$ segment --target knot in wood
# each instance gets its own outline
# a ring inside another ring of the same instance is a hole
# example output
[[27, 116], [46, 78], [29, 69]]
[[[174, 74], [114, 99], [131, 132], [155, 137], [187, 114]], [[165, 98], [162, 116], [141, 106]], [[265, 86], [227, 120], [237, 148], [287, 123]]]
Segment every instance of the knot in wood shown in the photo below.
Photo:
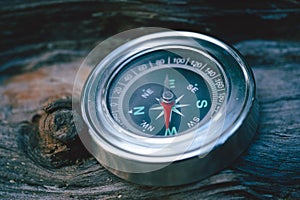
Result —
[[71, 100], [67, 98], [65, 99], [61, 99], [51, 102], [44, 108], [45, 113], [42, 117], [39, 122], [39, 129], [40, 133], [44, 133], [60, 141], [61, 142], [66, 143], [74, 141], [76, 139], [77, 133], [74, 121], [73, 120], [73, 112], [71, 109]]
[[34, 152], [34, 157], [39, 161], [41, 165], [49, 167], [60, 167], [74, 164], [81, 160], [89, 155], [82, 144], [78, 136], [74, 120], [74, 116], [75, 114], [72, 109], [72, 100], [70, 96], [64, 96], [59, 98], [52, 98], [47, 101], [44, 105], [39, 118], [35, 121], [38, 123], [37, 146], [36, 150]]

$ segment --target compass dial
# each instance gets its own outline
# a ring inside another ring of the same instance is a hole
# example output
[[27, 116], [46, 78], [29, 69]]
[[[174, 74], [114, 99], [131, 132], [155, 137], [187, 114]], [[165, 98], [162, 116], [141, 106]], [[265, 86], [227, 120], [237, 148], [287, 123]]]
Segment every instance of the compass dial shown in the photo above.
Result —
[[200, 126], [212, 117], [219, 109], [224, 101], [226, 93], [225, 80], [216, 62], [206, 54], [192, 49], [181, 49], [168, 47], [163, 50], [158, 49], [147, 53], [126, 63], [111, 81], [109, 88], [107, 102], [110, 114], [117, 123], [123, 128], [138, 134], [147, 134], [160, 137], [167, 137], [185, 133]]

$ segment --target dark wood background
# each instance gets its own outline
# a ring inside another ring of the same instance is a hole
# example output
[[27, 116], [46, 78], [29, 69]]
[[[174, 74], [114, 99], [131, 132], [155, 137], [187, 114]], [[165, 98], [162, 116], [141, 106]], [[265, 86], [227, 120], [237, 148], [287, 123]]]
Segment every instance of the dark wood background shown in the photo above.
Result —
[[[186, 0], [135, 1], [119, 0], [110, 1], [56, 0], [51, 1], [23, 0], [0, 1], [0, 199], [218, 199], [222, 198], [251, 199], [300, 199], [300, 30], [300, 2], [295, 0], [231, 1], [202, 0], [198, 1]], [[258, 132], [251, 145], [243, 155], [230, 166], [222, 171], [206, 179], [190, 185], [169, 188], [140, 186], [126, 182], [109, 173], [89, 155], [81, 144], [74, 128], [70, 98], [75, 74], [83, 59], [98, 42], [122, 31], [142, 26], [152, 26], [200, 32], [215, 36], [235, 46], [245, 57], [254, 71], [260, 107], [260, 119]]]

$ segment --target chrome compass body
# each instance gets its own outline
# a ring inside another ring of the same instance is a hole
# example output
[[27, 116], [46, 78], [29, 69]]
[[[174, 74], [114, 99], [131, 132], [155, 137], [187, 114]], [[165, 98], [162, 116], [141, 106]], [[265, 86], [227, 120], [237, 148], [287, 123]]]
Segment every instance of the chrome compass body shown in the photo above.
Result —
[[[85, 84], [81, 86], [81, 97], [80, 106], [77, 111], [81, 113], [84, 121], [80, 134], [81, 139], [86, 147], [97, 159], [101, 164], [113, 173], [122, 178], [139, 184], [169, 186], [190, 183], [204, 178], [222, 169], [234, 161], [249, 144], [256, 131], [258, 118], [258, 108], [255, 96], [255, 83], [251, 70], [237, 51], [228, 45], [212, 37], [192, 32], [170, 31], [160, 31], [136, 35], [129, 31], [125, 35], [135, 35], [128, 39], [122, 39], [120, 44], [104, 55], [99, 57], [97, 62], [83, 79]], [[76, 79], [81, 79], [82, 70]]]

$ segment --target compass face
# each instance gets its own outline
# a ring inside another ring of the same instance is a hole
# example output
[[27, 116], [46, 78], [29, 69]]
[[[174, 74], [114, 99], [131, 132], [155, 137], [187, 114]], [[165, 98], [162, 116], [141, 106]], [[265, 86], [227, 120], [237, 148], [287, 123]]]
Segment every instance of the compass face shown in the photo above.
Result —
[[107, 103], [109, 112], [115, 122], [125, 129], [136, 134], [147, 135], [151, 135], [157, 137], [168, 137], [186, 133], [204, 123], [212, 117], [218, 110], [222, 104], [226, 94], [225, 82], [224, 77], [217, 64], [207, 54], [192, 49], [176, 48], [169, 48], [162, 50], [159, 49], [144, 53], [136, 58], [130, 60], [122, 65], [111, 80], [107, 97]]

